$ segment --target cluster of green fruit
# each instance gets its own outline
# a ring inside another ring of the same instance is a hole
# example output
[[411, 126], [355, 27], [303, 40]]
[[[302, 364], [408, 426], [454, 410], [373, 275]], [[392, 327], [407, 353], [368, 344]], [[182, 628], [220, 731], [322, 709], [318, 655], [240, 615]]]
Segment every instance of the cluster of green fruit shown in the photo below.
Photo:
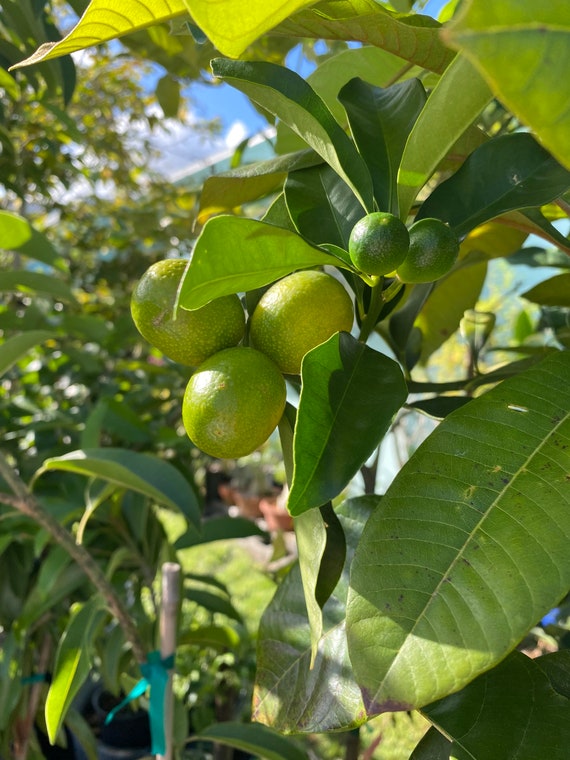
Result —
[[440, 220], [432, 218], [424, 218], [414, 223], [409, 230], [399, 218], [387, 212], [375, 212], [365, 216], [357, 222], [352, 230], [349, 241], [349, 254], [352, 262], [359, 271], [374, 276], [397, 276], [402, 283], [424, 283], [436, 281], [446, 274], [456, 262], [459, 252], [459, 242], [452, 230]]
[[145, 339], [172, 360], [195, 368], [186, 388], [182, 409], [183, 424], [188, 435], [195, 445], [207, 454], [220, 458], [238, 458], [251, 453], [264, 443], [277, 425], [284, 411], [286, 400], [286, 387], [283, 375], [299, 375], [303, 355], [338, 332], [352, 330], [354, 315], [352, 300], [340, 282], [330, 275], [314, 270], [299, 271], [279, 280], [262, 295], [250, 318], [247, 346], [243, 344], [246, 330], [245, 312], [238, 295], [223, 296], [192, 312], [176, 306], [177, 292], [187, 264], [182, 260], [164, 260], [152, 265], [144, 274], [132, 293], [131, 312], [135, 325]]

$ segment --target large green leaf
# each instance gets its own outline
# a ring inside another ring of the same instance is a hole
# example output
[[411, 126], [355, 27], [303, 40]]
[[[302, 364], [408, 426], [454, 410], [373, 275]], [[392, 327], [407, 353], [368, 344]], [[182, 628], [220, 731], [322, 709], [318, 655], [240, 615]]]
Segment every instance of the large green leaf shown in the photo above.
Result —
[[27, 219], [15, 213], [0, 210], [0, 241], [1, 247], [7, 250], [16, 249], [22, 254], [66, 272], [67, 266], [64, 260], [57, 252], [45, 236], [31, 226]]
[[347, 551], [341, 576], [331, 596], [323, 607], [323, 631], [317, 643], [317, 653], [311, 668], [312, 646], [299, 566], [295, 565], [279, 586], [260, 623], [256, 681], [253, 704], [253, 718], [282, 731], [322, 732], [353, 727], [364, 721], [365, 717], [360, 691], [353, 678], [347, 647], [345, 625], [346, 601], [350, 568], [362, 530], [373, 509], [382, 509], [378, 505], [379, 497], [368, 496], [346, 500], [336, 511], [345, 534]]
[[412, 79], [384, 88], [376, 87], [356, 77], [342, 88], [339, 94], [339, 99], [346, 110], [354, 140], [366, 161], [373, 180], [375, 198], [379, 209], [398, 215], [397, 178], [399, 166], [408, 136], [427, 98], [426, 91], [418, 79]]
[[260, 528], [251, 519], [243, 517], [236, 517], [225, 516], [208, 519], [204, 521], [201, 527], [201, 532], [198, 534], [194, 532], [186, 532], [178, 538], [174, 545], [174, 549], [178, 550], [205, 543], [215, 541], [249, 537], [250, 536], [257, 536], [264, 537], [268, 534]]
[[404, 60], [438, 73], [442, 73], [453, 58], [453, 52], [443, 44], [439, 35], [441, 25], [431, 17], [418, 14], [398, 14], [387, 9], [374, 0], [327, 0], [316, 4], [310, 9], [299, 12], [276, 27], [273, 33], [306, 38], [348, 40], [358, 41], [384, 49]]
[[[462, 760], [486, 760], [499, 757], [503, 760], [531, 760], [548, 755], [553, 760], [565, 760], [570, 739], [570, 692], [568, 688], [570, 669], [570, 653], [566, 650], [532, 660], [519, 652], [513, 653], [495, 668], [480, 676], [458, 693], [426, 707], [422, 712], [454, 741], [437, 759], [453, 757]], [[414, 753], [413, 760], [427, 760], [426, 755]]]
[[191, 737], [190, 741], [210, 740], [223, 745], [233, 747], [267, 760], [308, 760], [309, 756], [303, 748], [293, 739], [283, 736], [261, 724], [228, 721], [221, 723], [214, 724], [202, 730], [198, 735]]
[[241, 217], [221, 216], [211, 219], [206, 223], [196, 243], [193, 254], [180, 291], [179, 302], [183, 308], [196, 309], [215, 298], [232, 293], [246, 292], [266, 285], [296, 270], [328, 264], [336, 266], [344, 266], [338, 259], [311, 245], [296, 233], [267, 223]]
[[32, 330], [9, 338], [0, 345], [0, 375], [9, 369], [32, 348], [54, 337], [54, 333], [44, 330]]
[[290, 173], [285, 183], [284, 189], [285, 199], [290, 217], [299, 233], [313, 243], [319, 245], [329, 243], [345, 250], [348, 246], [348, 241], [353, 225], [364, 215], [364, 210], [347, 184], [326, 164]]
[[570, 418], [570, 352], [555, 352], [531, 369], [503, 383], [447, 417], [404, 466], [385, 495], [382, 511], [373, 515], [366, 526], [353, 563], [347, 614], [347, 627], [350, 656], [369, 714], [422, 706], [458, 690], [503, 659], [535, 623], [565, 595], [570, 587], [570, 566], [567, 549], [570, 532]]
[[308, 510], [320, 506], [340, 493], [379, 444], [394, 416], [406, 399], [407, 389], [401, 370], [396, 362], [356, 340], [347, 333], [338, 333], [305, 356], [302, 366], [302, 386], [294, 438], [294, 470], [288, 508], [292, 515], [299, 515]]
[[108, 615], [99, 598], [94, 597], [73, 613], [58, 646], [52, 680], [46, 700], [45, 715], [50, 743], [55, 743], [59, 730], [67, 712], [76, 694], [89, 675], [91, 668], [91, 654], [93, 646], [93, 637], [98, 627]]
[[566, 0], [551, 0], [547, 3], [536, 4], [527, 0], [504, 0], [490, 5], [474, 2], [467, 3], [461, 13], [445, 32], [445, 41], [463, 51], [485, 77], [496, 96], [524, 123], [533, 129], [542, 143], [570, 170], [570, 148], [568, 138], [570, 130], [570, 92], [565, 84], [570, 58], [570, 8]]
[[42, 45], [29, 57], [19, 63], [14, 68], [33, 64], [61, 56], [108, 41], [121, 36], [171, 19], [189, 13], [185, 0], [122, 0], [120, 7], [112, 0], [92, 0], [78, 23], [65, 38], [57, 42], [49, 42]]
[[570, 307], [570, 273], [563, 273], [542, 282], [520, 295], [533, 303], [548, 306], [553, 306]]
[[459, 55], [447, 69], [429, 97], [410, 134], [403, 153], [398, 176], [398, 190], [401, 219], [406, 218], [418, 192], [425, 184], [453, 146], [472, 124], [493, 96], [487, 85], [468, 60]]
[[514, 133], [495, 138], [477, 148], [454, 175], [438, 186], [421, 206], [416, 218], [437, 217], [450, 224], [458, 235], [463, 235], [482, 223], [512, 210], [546, 204], [563, 194], [570, 186], [570, 172], [564, 168], [528, 133]]
[[336, 120], [327, 106], [320, 97], [302, 77], [287, 68], [268, 62], [251, 62], [216, 59], [212, 63], [212, 72], [246, 94], [250, 99], [285, 123], [326, 161], [353, 190], [366, 210], [372, 210], [372, 181], [365, 162], [353, 143]]
[[173, 465], [154, 456], [118, 448], [109, 447], [79, 450], [71, 452], [63, 456], [47, 459], [36, 473], [35, 479], [45, 472], [57, 470], [79, 473], [88, 477], [100, 478], [118, 487], [130, 489], [146, 496], [183, 514], [191, 525], [198, 529], [200, 524], [200, 513], [197, 498], [189, 483]]
[[287, 177], [287, 173], [321, 163], [322, 159], [312, 150], [307, 149], [237, 168], [231, 171], [219, 173], [206, 179], [201, 191], [198, 221], [203, 224], [209, 217], [263, 197], [279, 189]]

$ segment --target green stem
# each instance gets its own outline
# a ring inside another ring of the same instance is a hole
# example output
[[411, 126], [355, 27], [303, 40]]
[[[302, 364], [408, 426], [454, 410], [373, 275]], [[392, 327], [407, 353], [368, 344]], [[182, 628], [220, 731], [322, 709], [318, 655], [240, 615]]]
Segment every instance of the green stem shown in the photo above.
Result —
[[371, 290], [371, 299], [368, 311], [363, 320], [359, 338], [360, 342], [366, 342], [376, 325], [381, 311], [385, 304], [389, 303], [396, 296], [403, 286], [403, 283], [396, 278], [386, 289], [382, 290], [383, 284], [383, 278], [380, 278], [377, 284]]
[[62, 547], [79, 566], [105, 600], [111, 612], [115, 617], [123, 630], [125, 637], [131, 646], [138, 663], [146, 662], [146, 653], [135, 624], [122, 602], [100, 568], [82, 544], [77, 544], [70, 532], [56, 521], [54, 517], [45, 511], [17, 474], [10, 466], [4, 456], [0, 452], [0, 474], [15, 494], [0, 494], [0, 501], [13, 507], [26, 516], [30, 518], [48, 532], [52, 539]]

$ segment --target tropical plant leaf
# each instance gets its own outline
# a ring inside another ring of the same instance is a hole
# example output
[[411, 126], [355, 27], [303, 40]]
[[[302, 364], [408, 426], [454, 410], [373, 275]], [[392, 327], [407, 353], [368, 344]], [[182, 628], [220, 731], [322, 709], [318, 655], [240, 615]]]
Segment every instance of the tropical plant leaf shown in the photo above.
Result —
[[287, 68], [268, 62], [231, 61], [226, 59], [214, 59], [211, 65], [214, 74], [246, 94], [250, 99], [285, 123], [328, 163], [352, 189], [366, 210], [372, 210], [373, 198], [372, 181], [365, 162], [350, 139], [320, 97], [302, 77]]
[[199, 626], [195, 628], [186, 629], [179, 634], [177, 641], [177, 646], [191, 645], [195, 645], [211, 647], [224, 651], [234, 651], [239, 646], [240, 640], [239, 634], [231, 627], [227, 625], [217, 625], [213, 624]]
[[74, 612], [60, 641], [56, 655], [53, 677], [46, 699], [45, 714], [48, 736], [52, 744], [56, 742], [57, 735], [67, 712], [76, 694], [89, 675], [91, 668], [91, 653], [93, 646], [93, 637], [99, 626], [108, 615], [107, 611], [101, 607], [101, 599], [94, 597]]
[[421, 706], [454, 692], [505, 658], [530, 628], [568, 592], [570, 578], [567, 545], [570, 534], [570, 389], [568, 385], [570, 352], [557, 351], [529, 370], [511, 378], [446, 418], [404, 466], [383, 498], [382, 511], [373, 515], [365, 528], [353, 562], [347, 614], [347, 627], [350, 657], [369, 714]]
[[90, 477], [100, 478], [121, 488], [127, 488], [142, 494], [183, 514], [195, 529], [199, 531], [200, 521], [200, 513], [197, 498], [189, 483], [173, 465], [154, 456], [117, 448], [109, 447], [73, 451], [63, 456], [47, 459], [36, 473], [34, 480], [46, 472], [56, 470], [74, 472]]
[[224, 516], [216, 518], [209, 519], [203, 522], [200, 534], [190, 531], [188, 531], [178, 538], [174, 545], [175, 550], [179, 550], [200, 544], [214, 541], [248, 537], [249, 536], [267, 536], [266, 532], [261, 529], [250, 518]]
[[479, 114], [492, 98], [491, 90], [469, 61], [459, 55], [449, 66], [428, 98], [409, 135], [402, 157], [398, 175], [398, 193], [401, 219], [406, 219], [418, 192], [425, 184], [456, 142], [472, 125]]
[[54, 333], [44, 330], [32, 330], [6, 339], [4, 343], [0, 344], [0, 376], [7, 371], [21, 358], [27, 354], [32, 348], [54, 337]]
[[311, 245], [296, 233], [267, 223], [241, 217], [221, 216], [211, 219], [206, 223], [198, 239], [180, 291], [179, 303], [183, 308], [196, 309], [215, 298], [232, 293], [246, 292], [266, 285], [296, 270], [328, 264], [336, 266], [344, 266], [343, 262]]
[[323, 163], [321, 159], [311, 148], [237, 168], [231, 171], [220, 173], [206, 179], [201, 191], [198, 221], [201, 225], [211, 216], [235, 208], [251, 201], [259, 199], [281, 188], [289, 172]]
[[431, 17], [418, 14], [401, 14], [395, 13], [380, 5], [374, 0], [345, 0], [340, 3], [335, 0], [327, 0], [318, 3], [309, 9], [297, 13], [276, 27], [272, 33], [306, 38], [325, 39], [352, 40], [379, 47], [390, 52], [404, 60], [435, 72], [442, 73], [453, 59], [453, 52], [442, 43], [439, 36], [440, 24]]
[[304, 170], [292, 172], [288, 176], [284, 186], [284, 193], [289, 215], [299, 233], [313, 243], [320, 245], [329, 243], [346, 250], [353, 225], [364, 215], [364, 210], [347, 184], [326, 164]]
[[261, 724], [251, 723], [247, 724], [235, 721], [229, 721], [221, 723], [213, 724], [189, 739], [190, 742], [204, 740], [212, 741], [251, 753], [258, 757], [268, 760], [309, 760], [309, 756], [303, 748], [296, 743], [294, 739], [282, 736], [268, 727]]
[[407, 389], [401, 370], [396, 362], [356, 340], [347, 333], [338, 333], [305, 356], [301, 369], [302, 386], [294, 438], [294, 473], [287, 507], [294, 517], [325, 503], [339, 494], [378, 445], [396, 413], [406, 399]]
[[313, 648], [308, 623], [308, 618], [299, 565], [294, 566], [279, 586], [260, 623], [256, 681], [254, 690], [253, 718], [282, 731], [322, 732], [355, 727], [362, 723], [365, 717], [360, 691], [353, 678], [346, 641], [345, 621], [346, 601], [350, 568], [363, 527], [374, 509], [381, 509], [378, 496], [364, 496], [342, 502], [336, 512], [346, 538], [346, 555], [341, 575], [332, 594], [323, 607], [323, 631], [317, 643], [317, 653], [311, 668]]
[[474, 151], [455, 174], [437, 187], [420, 207], [416, 218], [435, 217], [447, 222], [460, 237], [485, 222], [513, 210], [546, 204], [563, 194], [570, 186], [570, 172], [561, 166], [530, 134], [521, 132], [501, 136], [487, 142]]
[[449, 27], [442, 32], [445, 42], [461, 50], [473, 63], [486, 79], [494, 93], [521, 121], [534, 130], [540, 141], [563, 164], [570, 170], [570, 149], [568, 141], [570, 130], [570, 94], [566, 88], [561, 88], [561, 81], [565, 80], [569, 61], [570, 37], [570, 9], [565, 0], [556, 0], [537, 6], [517, 0], [506, 0], [489, 8], [476, 2], [469, 2]]
[[376, 87], [358, 78], [354, 78], [342, 88], [338, 97], [346, 110], [352, 134], [358, 149], [365, 159], [372, 177], [375, 199], [380, 210], [398, 215], [397, 176], [400, 163], [406, 142], [415, 122], [427, 99], [425, 89], [419, 80], [412, 79], [384, 88]]
[[563, 273], [542, 282], [520, 295], [530, 301], [545, 306], [551, 306], [570, 307], [570, 273]]
[[132, 32], [188, 14], [188, 9], [184, 0], [135, 0], [122, 0], [120, 8], [111, 0], [91, 0], [87, 9], [77, 24], [66, 37], [59, 41], [44, 43], [30, 56], [12, 68], [26, 66], [61, 56], [100, 44]]
[[[570, 738], [570, 694], [568, 690], [568, 674], [570, 670], [570, 652], [562, 651], [532, 659], [515, 651], [496, 667], [477, 678], [461, 691], [423, 709], [424, 714], [453, 740], [451, 756], [467, 760], [485, 760], [492, 757], [499, 757], [503, 760], [534, 760], [547, 752], [552, 759], [564, 760]], [[552, 741], [554, 725], [556, 733], [556, 742]]]

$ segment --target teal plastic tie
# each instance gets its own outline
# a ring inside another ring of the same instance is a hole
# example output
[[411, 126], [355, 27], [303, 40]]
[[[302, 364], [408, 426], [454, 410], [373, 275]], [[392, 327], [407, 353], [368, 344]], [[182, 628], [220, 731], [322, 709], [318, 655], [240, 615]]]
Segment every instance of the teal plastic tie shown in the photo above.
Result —
[[105, 724], [111, 722], [117, 713], [130, 702], [143, 695], [150, 687], [149, 708], [149, 713], [152, 745], [151, 754], [164, 755], [166, 749], [164, 705], [165, 701], [165, 691], [169, 676], [169, 672], [174, 666], [174, 654], [162, 659], [159, 651], [153, 651], [148, 655], [147, 662], [141, 665], [141, 670], [143, 677], [133, 688], [120, 704], [113, 708], [106, 717]]
[[49, 675], [46, 673], [37, 673], [21, 678], [21, 685], [28, 685], [38, 683], [45, 683], [49, 682]]

